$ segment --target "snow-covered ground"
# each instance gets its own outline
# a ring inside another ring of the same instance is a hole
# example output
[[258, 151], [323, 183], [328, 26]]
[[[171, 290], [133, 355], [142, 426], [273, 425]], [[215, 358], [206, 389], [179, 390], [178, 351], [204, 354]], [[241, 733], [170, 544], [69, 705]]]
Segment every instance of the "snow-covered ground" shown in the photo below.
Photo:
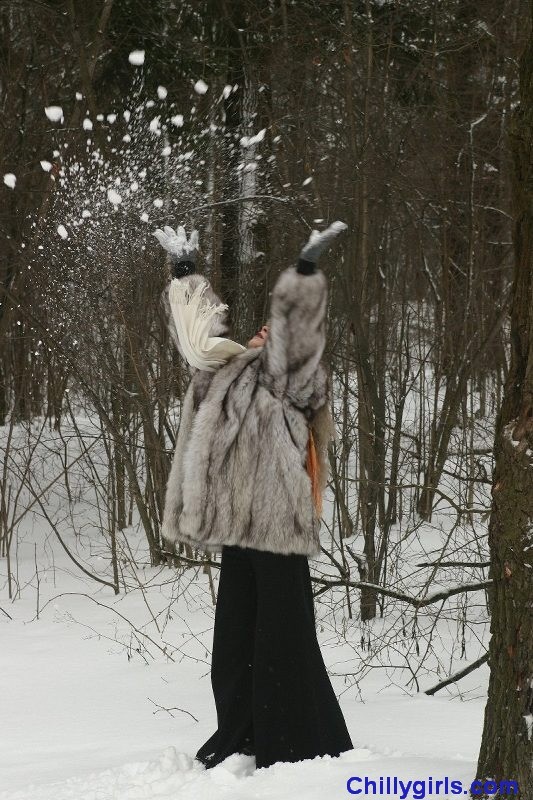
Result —
[[[121, 594], [83, 575], [65, 553], [47, 523], [38, 513], [22, 518], [12, 553], [14, 599], [8, 599], [5, 559], [0, 559], [0, 607], [8, 614], [0, 612], [0, 800], [81, 800], [208, 799], [301, 798], [308, 800], [350, 797], [347, 784], [351, 777], [397, 778], [405, 782], [445, 779], [462, 781], [465, 788], [475, 776], [489, 671], [486, 666], [431, 698], [422, 691], [438, 682], [437, 663], [442, 677], [479, 657], [487, 640], [482, 593], [469, 595], [468, 608], [456, 599], [433, 627], [433, 608], [416, 619], [422, 652], [430, 639], [436, 654], [424, 661], [417, 678], [421, 692], [417, 694], [406, 663], [417, 665], [412, 609], [405, 617], [404, 640], [387, 632], [401, 627], [398, 607], [367, 627], [343, 614], [343, 589], [334, 608], [328, 592], [317, 603], [318, 636], [355, 748], [337, 759], [324, 758], [256, 770], [253, 757], [234, 755], [211, 771], [194, 761], [194, 753], [217, 727], [209, 674], [214, 610], [208, 576], [200, 570], [148, 566], [142, 530], [127, 530], [131, 558], [121, 558]], [[71, 552], [91, 572], [110, 579], [109, 546], [95, 524], [95, 507], [83, 473], [70, 470], [74, 510], [67, 508], [63, 489], [46, 497]], [[435, 548], [450, 526], [440, 522], [413, 537], [413, 549], [423, 540], [425, 553]], [[358, 668], [369, 652], [361, 641], [362, 634], [378, 652], [374, 665], [361, 675]], [[462, 611], [474, 622], [466, 628], [466, 658], [462, 658], [458, 619]], [[417, 556], [404, 544], [399, 564], [416, 563]], [[53, 474], [51, 457], [43, 468], [43, 479]], [[446, 585], [458, 578], [443, 574], [440, 581]], [[405, 798], [423, 797], [412, 788]], [[402, 797], [377, 791], [377, 797]], [[352, 602], [357, 608], [358, 592], [353, 590]], [[219, 577], [213, 569], [213, 591]], [[439, 798], [457, 796], [440, 792]]]
[[[316, 798], [350, 796], [346, 787], [350, 776], [396, 776], [405, 781], [432, 777], [473, 780], [485, 699], [486, 672], [477, 671], [459, 685], [467, 700], [445, 693], [432, 698], [422, 694], [412, 696], [394, 685], [384, 690], [378, 670], [363, 692], [363, 701], [337, 677], [332, 677], [356, 749], [336, 759], [322, 758], [296, 764], [279, 764], [255, 771], [252, 757], [235, 756], [210, 771], [193, 761], [195, 751], [215, 729], [216, 719], [209, 678], [209, 652], [211, 644], [213, 611], [209, 604], [206, 578], [181, 580], [183, 595], [174, 601], [172, 615], [162, 638], [172, 642], [172, 661], [167, 661], [149, 641], [144, 652], [142, 637], [131, 637], [130, 619], [140, 628], [149, 621], [148, 601], [153, 610], [167, 608], [160, 584], [173, 579], [172, 569], [150, 570], [155, 588], [115, 596], [109, 588], [98, 589], [88, 578], [82, 578], [49, 539], [48, 548], [54, 547], [54, 565], [40, 575], [40, 619], [36, 619], [36, 592], [26, 589], [14, 604], [1, 603], [14, 619], [1, 618], [0, 673], [2, 679], [0, 745], [0, 800], [92, 800], [142, 798]], [[19, 549], [19, 580], [36, 585], [32, 543], [27, 541]], [[345, 656], [341, 646], [321, 645], [327, 665], [337, 674]]]

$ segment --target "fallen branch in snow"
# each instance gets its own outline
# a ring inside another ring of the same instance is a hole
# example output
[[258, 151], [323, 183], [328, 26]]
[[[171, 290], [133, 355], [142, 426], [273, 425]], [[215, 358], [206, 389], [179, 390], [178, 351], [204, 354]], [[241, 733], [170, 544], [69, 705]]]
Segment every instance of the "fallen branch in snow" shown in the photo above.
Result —
[[429, 695], [433, 695], [441, 689], [444, 688], [450, 684], [457, 681], [471, 673], [488, 661], [489, 655], [487, 651], [483, 656], [468, 666], [449, 677], [430, 689], [425, 691], [425, 694]]
[[1, 607], [0, 606], [0, 611], [1, 611], [11, 620], [13, 619], [10, 614]]
[[473, 583], [461, 584], [450, 589], [438, 591], [423, 598], [417, 598], [401, 592], [383, 587], [376, 584], [360, 581], [327, 580], [319, 578], [312, 578], [312, 581], [323, 586], [324, 590], [336, 586], [349, 586], [353, 588], [366, 588], [371, 589], [380, 594], [400, 600], [418, 609], [425, 607], [458, 594], [481, 590], [489, 587], [494, 581], [489, 580]]

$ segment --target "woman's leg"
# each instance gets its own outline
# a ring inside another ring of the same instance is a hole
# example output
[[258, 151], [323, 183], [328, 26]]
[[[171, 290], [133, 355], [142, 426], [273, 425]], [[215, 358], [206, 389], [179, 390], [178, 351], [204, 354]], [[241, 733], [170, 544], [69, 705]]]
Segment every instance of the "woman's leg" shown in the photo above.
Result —
[[278, 761], [298, 761], [328, 754], [334, 757], [353, 747], [344, 718], [327, 673], [316, 635], [314, 608], [308, 560], [304, 555], [286, 555], [250, 550], [257, 588], [257, 617], [254, 654], [253, 711], [256, 763], [258, 768], [269, 766]]
[[255, 580], [247, 551], [243, 548], [223, 546], [214, 625], [211, 674], [211, 680], [217, 713], [218, 729], [199, 750], [196, 757], [208, 767], [216, 765], [232, 754], [238, 752], [253, 752], [252, 697], [253, 656], [256, 604]]

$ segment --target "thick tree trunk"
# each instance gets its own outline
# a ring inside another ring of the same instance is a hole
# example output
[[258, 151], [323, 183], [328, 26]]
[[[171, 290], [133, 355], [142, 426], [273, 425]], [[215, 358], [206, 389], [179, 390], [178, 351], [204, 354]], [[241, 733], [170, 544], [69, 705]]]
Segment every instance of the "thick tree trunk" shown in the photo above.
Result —
[[494, 586], [491, 600], [492, 614], [492, 637], [489, 652], [491, 671], [484, 729], [477, 773], [479, 778], [491, 778], [497, 781], [508, 779], [516, 780], [521, 790], [520, 797], [524, 800], [533, 799], [533, 616], [531, 604], [533, 597], [533, 560], [531, 555], [533, 541], [530, 521], [533, 517], [533, 467], [530, 452], [522, 442], [512, 439], [515, 422], [511, 422], [500, 430], [497, 445], [497, 467], [495, 471], [493, 491], [494, 501], [489, 533], [491, 552], [491, 570]]
[[518, 782], [521, 800], [533, 800], [533, 420], [533, 117], [533, 37], [531, 33], [521, 59], [520, 82], [520, 104], [515, 111], [510, 128], [510, 138], [514, 162], [513, 187], [515, 226], [515, 266], [511, 320], [512, 356], [503, 402], [496, 429], [495, 451], [496, 461], [493, 485], [493, 505], [489, 529], [489, 541], [491, 553], [491, 576], [494, 581], [491, 603], [492, 618], [489, 657], [491, 671], [483, 734], [477, 772], [478, 778], [512, 779]]

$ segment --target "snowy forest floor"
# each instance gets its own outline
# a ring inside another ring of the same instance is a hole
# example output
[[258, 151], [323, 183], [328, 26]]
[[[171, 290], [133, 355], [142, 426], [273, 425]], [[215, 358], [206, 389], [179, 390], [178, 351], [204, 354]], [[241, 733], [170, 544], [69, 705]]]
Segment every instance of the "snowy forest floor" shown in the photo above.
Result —
[[[345, 785], [350, 776], [397, 776], [404, 780], [448, 777], [466, 782], [474, 777], [485, 699], [486, 667], [464, 680], [461, 689], [479, 687], [475, 697], [464, 702], [457, 696], [410, 696], [397, 687], [381, 688], [378, 671], [364, 691], [364, 701], [345, 692], [340, 699], [355, 749], [336, 759], [323, 758], [254, 771], [254, 758], [236, 755], [210, 771], [192, 761], [195, 751], [217, 726], [209, 678], [209, 660], [213, 610], [205, 606], [208, 590], [200, 581], [192, 584], [197, 601], [178, 611], [172, 638], [180, 630], [181, 654], [168, 664], [163, 657], [146, 662], [130, 648], [130, 626], [107, 609], [111, 607], [140, 626], [146, 621], [147, 609], [141, 592], [115, 597], [108, 587], [95, 592], [93, 582], [78, 575], [65, 555], [54, 552], [54, 566], [40, 575], [40, 605], [50, 600], [36, 621], [36, 593], [25, 593], [21, 600], [7, 607], [14, 621], [3, 617], [0, 671], [3, 681], [0, 786], [0, 800], [101, 800], [115, 798], [271, 798], [349, 796]], [[19, 553], [19, 581], [35, 581], [34, 547], [26, 540]], [[332, 669], [343, 657], [338, 645], [329, 646], [319, 635], [326, 664]], [[331, 677], [336, 692], [343, 692], [342, 680]]]
[[[0, 605], [13, 619], [0, 612], [0, 672], [3, 684], [0, 719], [0, 800], [142, 800], [153, 797], [250, 800], [301, 797], [310, 800], [349, 797], [347, 782], [351, 776], [396, 777], [403, 781], [452, 778], [467, 786], [475, 777], [489, 669], [485, 666], [432, 698], [422, 692], [442, 678], [422, 669], [420, 690], [406, 686], [405, 665], [395, 672], [393, 662], [399, 650], [392, 639], [391, 656], [385, 666], [368, 670], [362, 682], [346, 679], [355, 672], [363, 629], [359, 620], [338, 620], [339, 604], [323, 595], [317, 605], [317, 633], [355, 748], [336, 759], [324, 758], [256, 770], [253, 757], [235, 755], [210, 771], [192, 760], [197, 749], [216, 728], [216, 716], [210, 681], [210, 658], [214, 610], [208, 576], [195, 567], [178, 574], [173, 567], [148, 567], [143, 532], [129, 528], [126, 537], [132, 558], [121, 561], [121, 583], [127, 588], [118, 595], [81, 573], [68, 557], [42, 516], [29, 514], [21, 522], [12, 556], [16, 600], [8, 600], [5, 559], [0, 559]], [[71, 472], [75, 511], [65, 511], [60, 489], [47, 498], [61, 518], [60, 531], [71, 552], [92, 573], [110, 579], [109, 544], [85, 521], [95, 516], [88, 490], [80, 491]], [[468, 663], [457, 654], [457, 607], [450, 606], [448, 617], [439, 618], [432, 636], [438, 661], [455, 671]], [[486, 618], [478, 611], [484, 598], [477, 592], [472, 629], [467, 628], [467, 661], [476, 660], [487, 637]], [[376, 635], [395, 621], [392, 613], [364, 628]], [[425, 536], [425, 553], [438, 546], [437, 526]], [[404, 548], [400, 564], [417, 559]], [[421, 625], [433, 626], [432, 617], [421, 618]], [[358, 592], [353, 590], [352, 603], [357, 604]], [[323, 571], [331, 574], [331, 567], [324, 562]], [[214, 592], [219, 577], [214, 569]], [[50, 476], [51, 460], [44, 471]]]

